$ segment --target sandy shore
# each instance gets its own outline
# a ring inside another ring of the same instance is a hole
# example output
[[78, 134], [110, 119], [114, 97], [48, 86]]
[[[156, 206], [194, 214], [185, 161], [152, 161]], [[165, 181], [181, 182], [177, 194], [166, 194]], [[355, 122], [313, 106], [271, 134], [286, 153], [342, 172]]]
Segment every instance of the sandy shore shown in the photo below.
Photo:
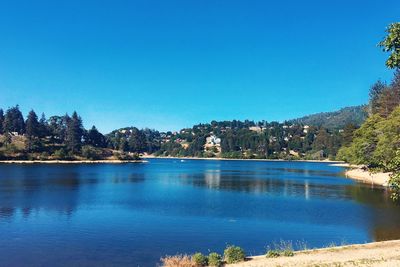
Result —
[[8, 160], [4, 161], [0, 161], [0, 164], [33, 164], [37, 163], [46, 164], [88, 164], [107, 163], [111, 164], [130, 163], [141, 163], [148, 162], [145, 160], [77, 160], [73, 161], [59, 160]]
[[344, 246], [295, 252], [295, 256], [291, 257], [267, 258], [264, 256], [251, 257], [250, 260], [242, 263], [229, 265], [229, 266], [246, 267], [260, 267], [277, 266], [288, 267], [293, 266], [297, 267], [338, 266], [400, 266], [400, 240], [393, 241], [387, 241], [356, 245]]
[[372, 173], [366, 170], [364, 170], [360, 168], [351, 168], [345, 172], [346, 176], [347, 177], [367, 183], [373, 184], [377, 185], [388, 186], [388, 182], [390, 178], [390, 173]]

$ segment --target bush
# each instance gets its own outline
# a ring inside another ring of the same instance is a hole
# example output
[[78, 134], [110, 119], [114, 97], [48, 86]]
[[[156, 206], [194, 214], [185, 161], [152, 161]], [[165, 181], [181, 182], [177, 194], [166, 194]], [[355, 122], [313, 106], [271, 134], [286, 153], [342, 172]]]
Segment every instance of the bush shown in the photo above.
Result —
[[95, 148], [91, 146], [83, 146], [82, 149], [82, 156], [87, 159], [92, 160], [96, 160], [101, 159], [101, 151], [100, 151]]
[[269, 249], [266, 253], [266, 257], [270, 258], [274, 258], [282, 256], [290, 257], [295, 255], [294, 254], [291, 242], [280, 241], [280, 243], [274, 245], [275, 248], [273, 249]]
[[204, 255], [201, 253], [196, 253], [192, 256], [192, 260], [196, 265], [197, 266], [207, 266], [208, 264], [208, 258]]
[[222, 256], [220, 254], [213, 252], [214, 253], [210, 253], [208, 257], [208, 262], [209, 266], [214, 266], [218, 267], [222, 266]]
[[266, 254], [266, 257], [269, 258], [276, 258], [280, 256], [281, 256], [281, 254], [279, 250], [268, 250]]
[[167, 267], [196, 267], [196, 265], [193, 261], [191, 257], [187, 255], [176, 255], [174, 256], [167, 256], [163, 258], [161, 258], [162, 266]]
[[237, 246], [228, 246], [224, 251], [224, 260], [229, 264], [233, 263], [237, 263], [245, 260], [245, 253], [243, 249]]
[[62, 160], [67, 158], [67, 154], [65, 150], [66, 149], [61, 148], [61, 149], [55, 151], [54, 153], [54, 157], [59, 160]]
[[293, 250], [289, 249], [287, 249], [282, 252], [282, 256], [290, 257], [294, 256], [294, 254]]
[[49, 153], [47, 152], [43, 152], [39, 155], [39, 159], [42, 160], [48, 160], [49, 158]]
[[114, 151], [113, 156], [119, 160], [125, 161], [136, 160], [140, 160], [140, 158], [138, 154], [136, 153], [129, 153], [129, 154], [124, 152], [120, 153], [121, 152], [115, 152]]

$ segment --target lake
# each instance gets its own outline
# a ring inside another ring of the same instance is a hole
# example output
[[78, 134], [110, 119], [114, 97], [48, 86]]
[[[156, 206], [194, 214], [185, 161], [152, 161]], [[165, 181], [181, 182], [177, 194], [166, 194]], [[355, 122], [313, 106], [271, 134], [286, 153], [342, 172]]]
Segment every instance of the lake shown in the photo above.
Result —
[[222, 253], [227, 244], [240, 245], [249, 255], [264, 254], [266, 248], [281, 240], [292, 241], [294, 246], [306, 243], [308, 247], [323, 247], [331, 244], [356, 243], [400, 238], [400, 207], [393, 205], [389, 198], [389, 193], [383, 188], [359, 183], [344, 177], [343, 168], [331, 166], [327, 163], [262, 161], [237, 161], [150, 159], [148, 163], [124, 164], [0, 164], [0, 266], [156, 266], [162, 256], [169, 254], [217, 251]]

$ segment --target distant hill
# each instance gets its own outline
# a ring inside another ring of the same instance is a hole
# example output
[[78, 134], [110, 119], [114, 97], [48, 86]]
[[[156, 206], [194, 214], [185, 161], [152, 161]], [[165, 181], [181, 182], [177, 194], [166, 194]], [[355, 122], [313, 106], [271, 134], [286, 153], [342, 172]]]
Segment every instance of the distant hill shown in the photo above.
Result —
[[364, 105], [360, 106], [346, 107], [334, 112], [326, 112], [318, 113], [291, 120], [288, 122], [315, 126], [331, 129], [336, 129], [343, 128], [347, 124], [351, 123], [357, 126], [359, 126], [363, 123], [367, 116]]

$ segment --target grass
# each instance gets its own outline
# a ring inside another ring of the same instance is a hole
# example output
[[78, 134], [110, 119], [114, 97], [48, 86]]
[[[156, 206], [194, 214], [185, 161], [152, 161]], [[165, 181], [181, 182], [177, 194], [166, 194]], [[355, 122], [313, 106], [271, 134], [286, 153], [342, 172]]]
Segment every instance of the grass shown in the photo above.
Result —
[[266, 253], [266, 257], [270, 258], [274, 258], [283, 256], [286, 257], [290, 257], [294, 256], [294, 253], [292, 243], [288, 241], [283, 241], [282, 239], [279, 243], [275, 243], [273, 249], [269, 248], [268, 248]]
[[163, 258], [161, 258], [162, 266], [167, 267], [196, 267], [196, 263], [193, 261], [191, 256], [187, 255], [176, 255], [174, 256], [167, 256]]

